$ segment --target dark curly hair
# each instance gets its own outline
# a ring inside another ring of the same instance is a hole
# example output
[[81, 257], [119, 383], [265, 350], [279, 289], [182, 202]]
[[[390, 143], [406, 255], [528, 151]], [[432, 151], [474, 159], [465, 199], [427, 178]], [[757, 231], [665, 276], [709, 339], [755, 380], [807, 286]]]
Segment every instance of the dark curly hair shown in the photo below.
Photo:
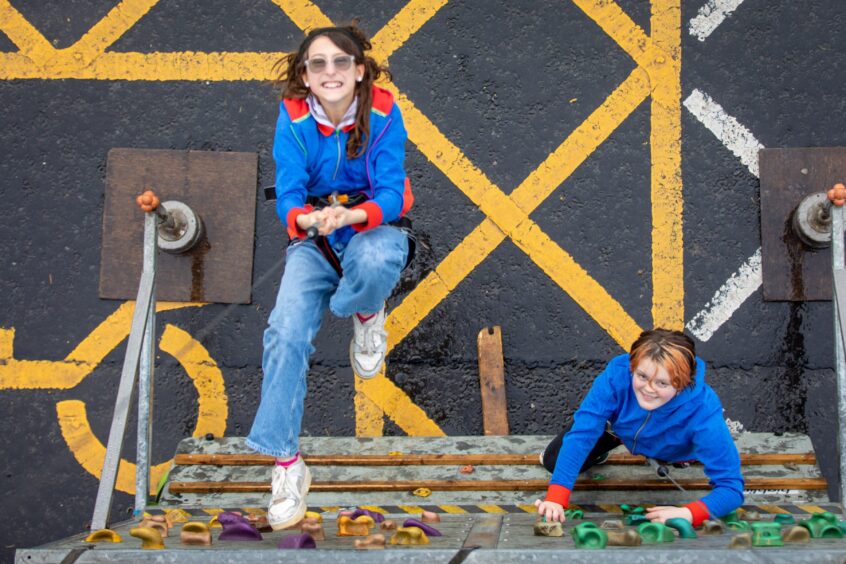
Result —
[[326, 27], [314, 29], [308, 33], [296, 52], [291, 53], [279, 60], [273, 67], [273, 72], [279, 74], [272, 84], [281, 91], [281, 98], [305, 99], [310, 91], [305, 85], [302, 77], [306, 70], [305, 63], [310, 45], [317, 37], [326, 36], [340, 49], [346, 53], [355, 56], [355, 65], [364, 65], [364, 72], [361, 82], [356, 83], [355, 94], [358, 98], [358, 105], [353, 129], [347, 141], [346, 154], [349, 160], [363, 155], [369, 133], [369, 121], [372, 104], [372, 89], [374, 82], [383, 77], [390, 82], [392, 77], [391, 72], [366, 53], [372, 46], [365, 32], [359, 26], [355, 19], [350, 25], [339, 27]]

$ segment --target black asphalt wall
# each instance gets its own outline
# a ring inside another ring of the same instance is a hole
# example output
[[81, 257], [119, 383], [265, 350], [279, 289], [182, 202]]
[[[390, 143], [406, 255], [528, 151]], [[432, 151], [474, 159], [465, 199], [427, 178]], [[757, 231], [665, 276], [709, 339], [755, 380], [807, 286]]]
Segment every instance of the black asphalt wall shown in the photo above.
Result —
[[[10, 0], [16, 17], [0, 14], [0, 444], [0, 556], [10, 560], [15, 547], [35, 546], [85, 529], [91, 518], [98, 478], [84, 468], [60, 424], [57, 403], [83, 401], [91, 431], [106, 443], [126, 341], [113, 348], [77, 385], [51, 388], [63, 360], [123, 303], [98, 297], [107, 154], [113, 147], [252, 152], [259, 154], [252, 304], [233, 306], [217, 304], [164, 312], [158, 316], [159, 335], [169, 323], [197, 338], [221, 371], [227, 399], [225, 435], [244, 436], [250, 429], [261, 387], [261, 338], [278, 286], [287, 239], [273, 206], [259, 197], [259, 188], [273, 183], [272, 141], [278, 108], [277, 96], [266, 81], [244, 76], [152, 79], [140, 65], [124, 71], [69, 71], [48, 60], [29, 65], [26, 21], [56, 50], [70, 48], [117, 5], [109, 1]], [[702, 40], [696, 18], [715, 0], [682, 0], [677, 39], [680, 43], [680, 184], [682, 188], [683, 272], [673, 292], [683, 303], [683, 323], [694, 329], [696, 313], [723, 308], [727, 317], [707, 338], [697, 337], [697, 350], [708, 366], [708, 381], [721, 396], [727, 418], [747, 431], [804, 432], [811, 436], [833, 495], [837, 495], [836, 401], [831, 302], [764, 302], [760, 285], [736, 305], [714, 296], [761, 248], [759, 178], [731, 149], [749, 137], [714, 134], [711, 114], [696, 114], [683, 103], [697, 92], [705, 94], [764, 147], [846, 146], [842, 31], [846, 10], [843, 1], [745, 0]], [[397, 87], [467, 160], [448, 174], [420, 147], [431, 139], [410, 139], [406, 165], [417, 198], [412, 214], [421, 242], [418, 260], [389, 302], [389, 311], [401, 305], [487, 217], [453, 179], [471, 163], [508, 196], [637, 68], [637, 63], [577, 4], [568, 0], [505, 2], [449, 0], [413, 31], [388, 59]], [[521, 245], [506, 237], [409, 331], [390, 353], [386, 377], [447, 435], [482, 435], [476, 341], [482, 327], [502, 326], [510, 430], [514, 434], [553, 434], [566, 424], [604, 362], [625, 350]], [[528, 216], [643, 328], [653, 326], [653, 183], [652, 106], [648, 96]], [[108, 46], [105, 53], [270, 53], [294, 50], [303, 35], [296, 21], [272, 1], [160, 0]], [[356, 434], [355, 384], [348, 357], [351, 321], [327, 317], [316, 340], [303, 425], [304, 435]], [[159, 351], [156, 378], [153, 463], [168, 461], [180, 439], [196, 431], [199, 392], [175, 357]], [[402, 0], [316, 0], [303, 6], [339, 23], [358, 15], [364, 28], [375, 35], [406, 5]], [[647, 36], [655, 31], [649, 1], [618, 0], [617, 5]], [[112, 515], [128, 516], [133, 496], [118, 492]], [[408, 433], [388, 414], [381, 429], [384, 434]], [[123, 458], [134, 461], [134, 415]]]

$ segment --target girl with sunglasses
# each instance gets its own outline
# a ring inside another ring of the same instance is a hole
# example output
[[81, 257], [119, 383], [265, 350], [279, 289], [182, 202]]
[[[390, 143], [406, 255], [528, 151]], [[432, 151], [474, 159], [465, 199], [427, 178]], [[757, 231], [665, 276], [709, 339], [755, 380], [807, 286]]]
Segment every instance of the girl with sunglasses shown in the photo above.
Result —
[[414, 202], [404, 168], [406, 133], [400, 112], [390, 92], [373, 84], [381, 77], [390, 78], [390, 73], [366, 53], [372, 46], [364, 32], [354, 23], [348, 26], [313, 29], [295, 51], [277, 63], [280, 73], [276, 83], [283, 93], [272, 152], [276, 163], [276, 210], [290, 237], [283, 277], [263, 340], [263, 381], [260, 403], [246, 444], [252, 449], [277, 458], [272, 471], [268, 521], [275, 530], [296, 525], [304, 515], [311, 476], [298, 451], [309, 357], [314, 349], [312, 344], [326, 309], [340, 317], [352, 317], [355, 330], [349, 352], [355, 374], [365, 379], [375, 376], [382, 369], [386, 352], [385, 301], [398, 282], [409, 255], [410, 243], [407, 230], [395, 226]]
[[720, 518], [742, 505], [744, 484], [738, 452], [725, 422], [719, 397], [705, 382], [703, 361], [695, 356], [694, 341], [679, 331], [656, 329], [644, 332], [633, 344], [630, 353], [613, 358], [597, 378], [575, 414], [572, 427], [556, 436], [541, 455], [541, 464], [553, 474], [545, 499], [536, 501], [537, 512], [548, 520], [564, 521], [564, 512], [578, 474], [606, 459], [610, 450], [623, 443], [631, 453], [669, 463], [697, 460], [702, 463], [712, 489], [708, 494], [681, 507], [659, 506], [648, 509], [646, 515], [651, 521], [663, 523], [671, 518], [683, 518], [697, 526], [708, 518]]

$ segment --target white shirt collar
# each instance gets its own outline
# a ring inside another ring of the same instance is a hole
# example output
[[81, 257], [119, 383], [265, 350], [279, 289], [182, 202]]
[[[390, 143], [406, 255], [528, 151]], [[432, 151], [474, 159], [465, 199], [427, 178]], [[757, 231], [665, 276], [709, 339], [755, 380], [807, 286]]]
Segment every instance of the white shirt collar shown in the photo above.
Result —
[[330, 127], [333, 129], [340, 129], [354, 124], [356, 115], [358, 99], [356, 96], [337, 127], [333, 123], [329, 118], [319, 101], [313, 94], [309, 94], [306, 99], [307, 104], [309, 108], [310, 113], [319, 124]]

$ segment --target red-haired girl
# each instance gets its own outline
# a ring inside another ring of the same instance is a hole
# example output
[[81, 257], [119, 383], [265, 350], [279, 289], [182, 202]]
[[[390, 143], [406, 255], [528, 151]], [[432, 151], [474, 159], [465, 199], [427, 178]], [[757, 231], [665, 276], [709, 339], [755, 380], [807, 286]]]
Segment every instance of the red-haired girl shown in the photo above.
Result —
[[555, 437], [541, 456], [541, 462], [552, 474], [546, 498], [535, 502], [538, 513], [550, 520], [562, 521], [577, 474], [604, 461], [609, 451], [622, 443], [630, 452], [665, 462], [701, 461], [712, 488], [708, 494], [681, 507], [659, 506], [648, 509], [646, 516], [656, 523], [679, 517], [698, 525], [707, 518], [721, 518], [742, 504], [744, 483], [741, 472], [739, 455], [725, 422], [719, 397], [704, 381], [704, 362], [696, 357], [693, 340], [679, 331], [656, 329], [642, 333], [632, 346], [630, 353], [613, 358], [597, 378], [574, 416], [573, 427]]

